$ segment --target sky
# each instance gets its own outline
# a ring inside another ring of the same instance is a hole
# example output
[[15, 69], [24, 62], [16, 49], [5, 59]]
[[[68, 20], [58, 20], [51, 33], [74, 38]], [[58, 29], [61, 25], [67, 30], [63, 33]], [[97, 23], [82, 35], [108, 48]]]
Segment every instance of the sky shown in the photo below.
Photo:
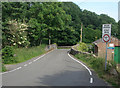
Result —
[[120, 20], [120, 3], [119, 1], [118, 10], [118, 20]]
[[116, 22], [118, 22], [118, 13], [119, 11], [120, 12], [119, 10], [118, 12], [118, 7], [118, 3], [120, 0], [59, 0], [62, 1], [66, 2], [66, 1], [70, 2], [71, 1], [77, 4], [80, 8], [80, 9], [84, 10], [84, 9], [94, 12], [99, 15], [102, 14], [106, 14], [111, 17], [115, 19]]

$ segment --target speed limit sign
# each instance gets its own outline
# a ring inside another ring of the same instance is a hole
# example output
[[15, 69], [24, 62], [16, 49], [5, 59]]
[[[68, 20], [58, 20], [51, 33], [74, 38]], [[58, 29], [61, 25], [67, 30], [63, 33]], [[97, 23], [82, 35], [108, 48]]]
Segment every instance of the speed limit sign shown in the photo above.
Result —
[[110, 36], [107, 34], [106, 33], [103, 37], [103, 41], [106, 42], [110, 41]]
[[111, 37], [111, 24], [103, 24], [102, 27], [102, 41], [105, 42], [106, 42], [106, 50], [105, 63], [105, 71], [107, 68], [107, 46], [109, 41], [110, 43]]
[[110, 42], [111, 38], [111, 24], [103, 24], [102, 29], [102, 41], [105, 42]]

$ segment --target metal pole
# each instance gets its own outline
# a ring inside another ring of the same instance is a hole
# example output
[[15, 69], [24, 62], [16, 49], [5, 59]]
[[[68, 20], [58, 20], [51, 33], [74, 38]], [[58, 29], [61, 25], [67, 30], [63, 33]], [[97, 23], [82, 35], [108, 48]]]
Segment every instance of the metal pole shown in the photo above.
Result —
[[105, 62], [105, 72], [107, 68], [107, 47], [108, 43], [106, 41], [106, 51]]

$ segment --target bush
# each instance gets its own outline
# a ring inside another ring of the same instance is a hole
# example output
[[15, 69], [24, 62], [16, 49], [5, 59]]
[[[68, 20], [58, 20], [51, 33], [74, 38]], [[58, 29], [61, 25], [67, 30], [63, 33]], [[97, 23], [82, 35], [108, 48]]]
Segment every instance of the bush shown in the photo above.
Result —
[[78, 47], [76, 48], [80, 51], [83, 52], [87, 52], [88, 50], [88, 48], [86, 44], [82, 42], [80, 42]]
[[53, 43], [53, 44], [57, 46], [57, 43]]
[[2, 64], [2, 72], [8, 71], [7, 70], [3, 63]]
[[14, 59], [14, 55], [13, 48], [10, 46], [6, 46], [6, 47], [2, 49], [2, 55], [3, 63], [6, 64], [10, 64], [16, 62], [15, 57]]
[[94, 52], [94, 46], [96, 45], [92, 44], [87, 44], [88, 48], [88, 51], [89, 53]]
[[107, 70], [110, 74], [111, 69], [116, 69], [117, 64], [115, 63], [117, 62], [115, 62], [111, 60], [112, 61], [108, 61], [107, 68]]

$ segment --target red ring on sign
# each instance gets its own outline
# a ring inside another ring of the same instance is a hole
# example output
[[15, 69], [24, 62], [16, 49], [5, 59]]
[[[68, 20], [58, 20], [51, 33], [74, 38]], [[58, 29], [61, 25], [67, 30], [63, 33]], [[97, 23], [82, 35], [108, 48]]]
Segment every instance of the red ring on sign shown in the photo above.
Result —
[[[106, 33], [103, 37], [103, 41], [106, 42], [108, 42], [110, 40], [110, 36], [107, 34]], [[106, 41], [104, 39], [105, 36], [108, 36], [109, 39]]]

